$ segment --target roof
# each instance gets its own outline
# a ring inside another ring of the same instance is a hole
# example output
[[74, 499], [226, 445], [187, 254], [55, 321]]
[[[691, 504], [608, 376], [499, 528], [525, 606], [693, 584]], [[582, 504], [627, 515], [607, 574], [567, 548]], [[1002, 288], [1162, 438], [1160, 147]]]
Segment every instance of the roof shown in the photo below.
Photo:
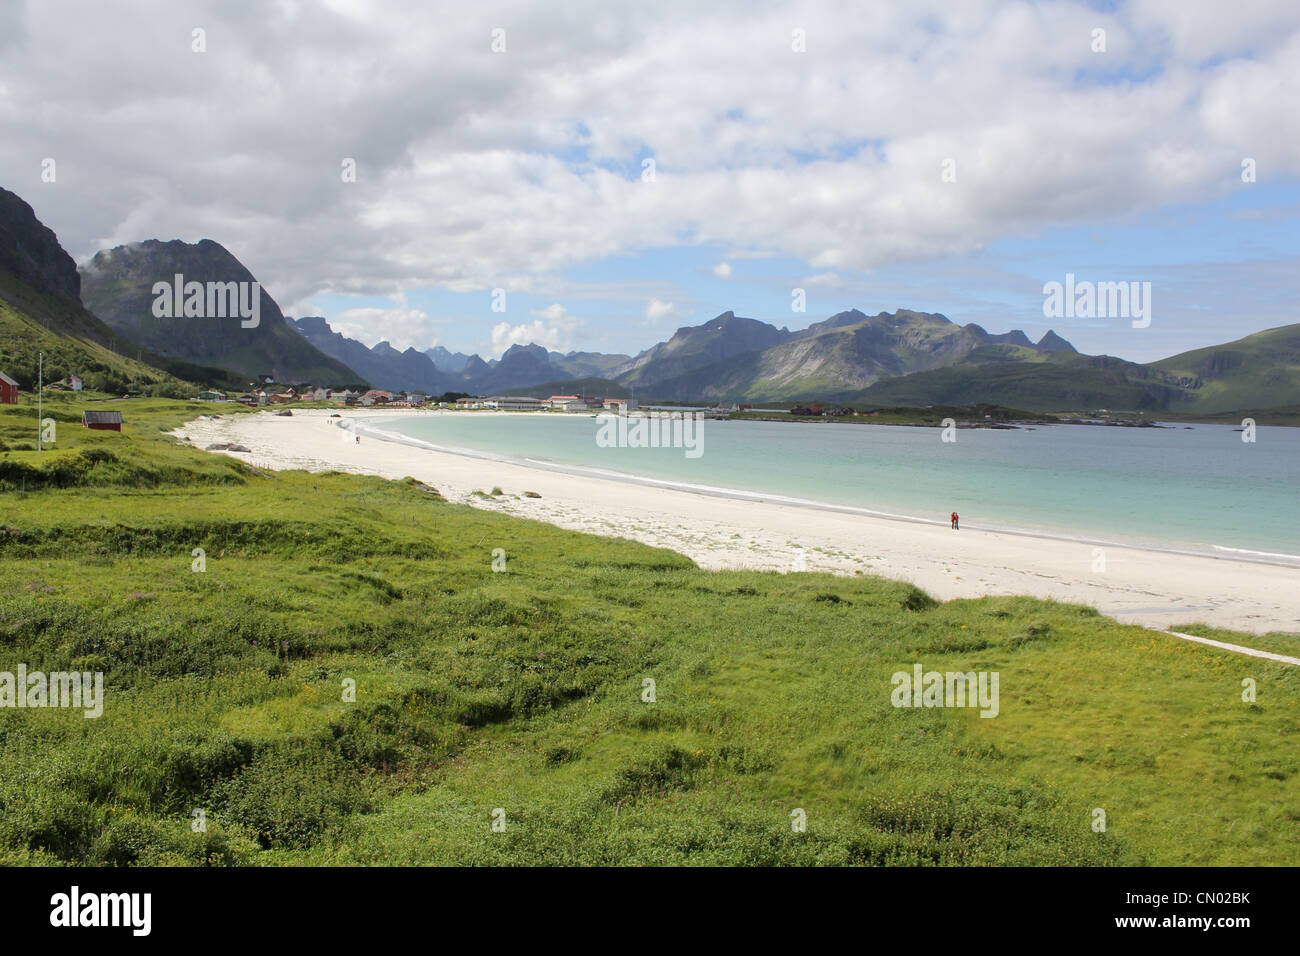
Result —
[[122, 424], [122, 413], [118, 411], [101, 411], [87, 410], [83, 412], [83, 421], [87, 424]]
[[17, 387], [18, 383], [6, 374], [0, 370], [0, 381], [13, 386]]

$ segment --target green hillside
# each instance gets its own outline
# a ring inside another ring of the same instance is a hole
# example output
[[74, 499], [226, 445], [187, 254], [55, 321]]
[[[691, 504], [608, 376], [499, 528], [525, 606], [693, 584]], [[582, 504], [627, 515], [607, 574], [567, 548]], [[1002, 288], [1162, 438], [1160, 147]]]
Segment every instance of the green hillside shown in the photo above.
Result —
[[[65, 396], [50, 410], [63, 426], [55, 452], [0, 451], [0, 483], [7, 505], [0, 542], [0, 671], [82, 669], [106, 674], [102, 717], [61, 709], [0, 709], [0, 864], [179, 865], [372, 864], [1291, 865], [1300, 854], [1295, 808], [1300, 798], [1300, 690], [1293, 668], [1118, 624], [1082, 607], [1008, 596], [937, 603], [906, 583], [865, 576], [702, 571], [677, 554], [448, 503], [423, 484], [328, 473], [268, 473], [179, 444], [161, 432], [194, 412], [186, 403], [132, 400], [122, 435], [75, 428], [83, 403]], [[1002, 695], [995, 720], [966, 709], [894, 708], [890, 676], [917, 663], [938, 671], [998, 671]], [[1205, 633], [1217, 639], [1300, 654], [1300, 636]], [[0, 408], [0, 442], [15, 448], [31, 434], [27, 410]], [[1258, 681], [1258, 703], [1241, 703], [1241, 676]], [[1106, 832], [1093, 832], [1095, 808], [1106, 810]]]
[[1041, 352], [1005, 345], [980, 347], [949, 367], [881, 381], [857, 394], [836, 396], [861, 402], [917, 405], [934, 403], [957, 404], [989, 402], [1042, 411], [1060, 411], [1104, 408], [1198, 418], [1232, 412], [1240, 415], [1277, 410], [1274, 420], [1286, 419], [1285, 408], [1300, 403], [1300, 324], [1261, 332], [1229, 344], [1196, 350], [1145, 365], [1105, 356], [1088, 356], [1059, 352]]
[[1246, 409], [1261, 409], [1300, 404], [1300, 323], [1259, 332], [1227, 344], [1189, 351], [1151, 364], [1155, 368], [1167, 373], [1192, 379], [1192, 405], [1197, 412], [1212, 413]]
[[1102, 408], [1130, 411], [1157, 411], [1181, 402], [1181, 391], [1165, 382], [1140, 379], [1127, 364], [1115, 360], [1113, 365], [1090, 366], [1086, 361], [1046, 361], [1022, 362], [1013, 361], [965, 363], [941, 369], [882, 381], [863, 391], [845, 397], [845, 401], [902, 405], [991, 403], [1042, 412], [1098, 409]]
[[119, 338], [78, 305], [56, 296], [39, 294], [10, 275], [0, 274], [0, 369], [15, 379], [23, 390], [33, 391], [37, 382], [38, 354], [44, 352], [44, 379], [47, 384], [73, 374], [80, 375], [87, 389], [115, 393], [131, 390], [180, 397], [198, 391], [192, 383], [222, 383], [230, 376], [227, 372], [167, 360], [150, 355]]

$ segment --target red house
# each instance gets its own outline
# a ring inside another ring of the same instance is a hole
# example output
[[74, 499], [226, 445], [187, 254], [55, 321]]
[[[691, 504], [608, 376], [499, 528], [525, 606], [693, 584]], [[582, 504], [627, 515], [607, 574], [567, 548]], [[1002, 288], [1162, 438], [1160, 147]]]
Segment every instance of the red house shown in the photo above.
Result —
[[0, 371], [0, 404], [17, 404], [18, 387], [18, 383], [4, 373]]
[[99, 411], [85, 410], [83, 414], [83, 427], [98, 430], [113, 430], [121, 433], [122, 427], [122, 413], [117, 411]]

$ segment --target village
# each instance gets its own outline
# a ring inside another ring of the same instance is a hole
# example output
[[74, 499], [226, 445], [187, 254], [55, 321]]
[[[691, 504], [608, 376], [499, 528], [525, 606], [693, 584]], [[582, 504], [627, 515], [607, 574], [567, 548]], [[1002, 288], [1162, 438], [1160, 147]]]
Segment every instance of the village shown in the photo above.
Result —
[[638, 407], [635, 399], [619, 398], [603, 398], [579, 395], [553, 395], [547, 398], [519, 396], [499, 396], [481, 397], [452, 393], [442, 396], [432, 396], [420, 391], [330, 389], [295, 385], [277, 387], [272, 379], [264, 377], [260, 386], [233, 398], [223, 392], [212, 390], [201, 392], [196, 400], [208, 402], [235, 401], [248, 406], [284, 405], [301, 402], [327, 402], [347, 407], [444, 408], [464, 410], [490, 409], [515, 411], [608, 412], [623, 414]]
[[[211, 388], [198, 393], [194, 401], [209, 403], [235, 402], [250, 408], [279, 408], [278, 415], [292, 414], [288, 406], [304, 403], [323, 403], [335, 407], [416, 409], [479, 410], [627, 415], [633, 412], [652, 418], [673, 410], [667, 406], [641, 406], [635, 398], [590, 396], [581, 394], [557, 394], [544, 397], [515, 395], [477, 396], [453, 392], [436, 397], [418, 390], [401, 390], [315, 387], [309, 384], [277, 383], [273, 375], [265, 374], [246, 391], [231, 393]], [[797, 418], [838, 419], [866, 416], [875, 418], [879, 411], [861, 412], [848, 406], [795, 403], [787, 409], [761, 408], [746, 403], [720, 402], [709, 408], [692, 407], [707, 419], [725, 419], [745, 413], [780, 413]], [[89, 428], [121, 430], [122, 414], [116, 411], [86, 411], [82, 424]], [[19, 390], [18, 383], [0, 369], [0, 404], [16, 404]], [[44, 386], [43, 391], [83, 391], [83, 380], [75, 374]], [[108, 402], [124, 401], [132, 396], [126, 395]]]

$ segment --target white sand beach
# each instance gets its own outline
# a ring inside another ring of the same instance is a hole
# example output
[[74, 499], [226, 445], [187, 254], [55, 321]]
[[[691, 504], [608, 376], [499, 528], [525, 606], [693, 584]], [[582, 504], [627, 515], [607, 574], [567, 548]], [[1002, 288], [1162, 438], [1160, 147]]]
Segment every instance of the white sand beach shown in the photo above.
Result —
[[[250, 451], [226, 453], [264, 469], [336, 470], [399, 479], [410, 475], [437, 488], [450, 501], [545, 521], [564, 528], [630, 539], [680, 552], [707, 569], [799, 570], [874, 574], [911, 582], [940, 599], [1001, 595], [1025, 595], [1090, 605], [1120, 621], [1169, 628], [1197, 622], [1251, 633], [1300, 630], [1300, 569], [1230, 559], [1107, 546], [1105, 572], [1093, 571], [1093, 545], [1059, 539], [967, 529], [955, 533], [945, 525], [827, 511], [777, 503], [740, 500], [556, 472], [430, 450], [364, 436], [360, 444], [343, 441], [330, 410], [299, 410], [284, 418], [271, 413], [199, 418], [174, 432], [201, 449], [213, 443], [238, 443]], [[367, 418], [394, 416], [394, 410], [348, 409], [339, 413], [364, 425]], [[491, 501], [472, 494], [496, 486], [507, 494]], [[485, 412], [412, 411], [405, 414], [512, 414]], [[537, 492], [542, 498], [522, 497], [524, 491]]]

